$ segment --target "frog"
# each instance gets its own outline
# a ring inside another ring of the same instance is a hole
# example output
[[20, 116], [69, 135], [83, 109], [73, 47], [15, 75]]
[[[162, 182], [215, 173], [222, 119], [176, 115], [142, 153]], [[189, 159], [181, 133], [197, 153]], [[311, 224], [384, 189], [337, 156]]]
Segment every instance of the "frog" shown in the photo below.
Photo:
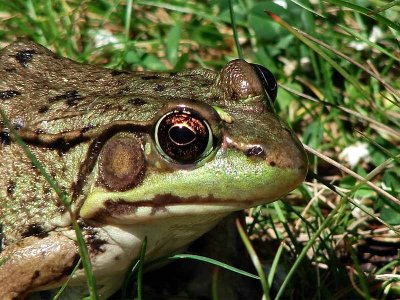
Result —
[[58, 55], [33, 41], [17, 40], [0, 51], [0, 106], [17, 134], [68, 198], [71, 206], [66, 207], [49, 183], [28, 157], [4, 121], [0, 122], [0, 299], [24, 298], [36, 292], [56, 289], [68, 280], [68, 290], [87, 292], [85, 273], [81, 265], [71, 274], [80, 259], [76, 234], [72, 227], [72, 221], [77, 219], [87, 248], [100, 299], [106, 299], [119, 289], [133, 261], [137, 259], [146, 239], [145, 261], [150, 262], [178, 251], [211, 229], [223, 218], [233, 212], [274, 201], [288, 194], [303, 182], [307, 173], [308, 163], [304, 148], [294, 132], [274, 111], [273, 105], [277, 97], [278, 85], [273, 75], [266, 67], [239, 59], [231, 60], [219, 71], [202, 68], [187, 69], [178, 72], [122, 71], [77, 62]]

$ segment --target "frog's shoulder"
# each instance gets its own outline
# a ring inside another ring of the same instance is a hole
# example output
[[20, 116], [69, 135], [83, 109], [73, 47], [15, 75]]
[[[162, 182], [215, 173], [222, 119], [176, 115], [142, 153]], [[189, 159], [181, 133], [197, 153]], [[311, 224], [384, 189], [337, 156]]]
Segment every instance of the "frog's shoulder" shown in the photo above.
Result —
[[53, 55], [55, 54], [43, 46], [37, 43], [26, 38], [20, 38], [0, 50], [0, 56], [4, 57], [5, 56], [15, 56], [18, 52], [22, 52], [19, 54], [23, 54], [24, 51], [28, 52], [32, 54], [40, 54], [38, 55], [47, 54]]
[[[30, 85], [26, 87], [32, 89], [38, 84], [42, 85], [45, 80], [50, 88], [59, 90], [63, 85], [70, 86], [82, 82], [82, 80], [91, 80], [94, 82], [101, 77], [107, 77], [107, 72], [110, 76], [114, 75], [111, 70], [102, 68], [96, 66], [79, 63], [58, 55], [41, 45], [26, 39], [21, 39], [0, 50], [0, 68], [3, 71], [1, 76], [4, 82], [8, 76], [13, 76], [13, 81], [19, 84], [25, 81]], [[24, 87], [20, 84], [20, 88]]]

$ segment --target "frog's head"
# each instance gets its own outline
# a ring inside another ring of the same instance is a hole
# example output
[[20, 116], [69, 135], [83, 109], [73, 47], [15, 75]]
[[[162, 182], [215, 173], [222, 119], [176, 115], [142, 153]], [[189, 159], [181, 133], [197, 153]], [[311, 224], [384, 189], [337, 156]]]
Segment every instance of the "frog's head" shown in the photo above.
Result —
[[220, 73], [202, 69], [173, 74], [174, 80], [168, 85], [171, 89], [160, 96], [152, 109], [161, 103], [149, 121], [140, 123], [139, 129], [117, 133], [104, 144], [95, 167], [93, 183], [81, 209], [81, 216], [85, 218], [106, 218], [109, 222], [128, 223], [144, 222], [148, 219], [206, 214], [223, 214], [275, 200], [296, 188], [304, 179], [307, 172], [307, 159], [302, 145], [286, 123], [274, 114], [272, 106], [277, 94], [277, 84], [272, 74], [264, 67], [239, 60], [229, 62]]

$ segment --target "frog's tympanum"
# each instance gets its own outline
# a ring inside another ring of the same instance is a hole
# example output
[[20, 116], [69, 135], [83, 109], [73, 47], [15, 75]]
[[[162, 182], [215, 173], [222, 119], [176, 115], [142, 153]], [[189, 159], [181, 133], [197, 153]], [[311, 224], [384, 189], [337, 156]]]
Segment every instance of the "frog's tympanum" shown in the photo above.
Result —
[[[264, 67], [241, 60], [231, 61], [219, 72], [201, 68], [174, 73], [134, 72], [117, 71], [79, 63], [63, 58], [32, 42], [19, 41], [0, 51], [0, 105], [24, 142], [71, 200], [72, 215], [79, 221], [89, 252], [100, 296], [105, 299], [121, 286], [125, 274], [140, 251], [143, 240], [147, 236], [146, 261], [150, 261], [180, 249], [210, 229], [222, 218], [233, 211], [270, 202], [290, 192], [302, 182], [307, 171], [307, 160], [303, 147], [289, 127], [274, 114], [271, 106], [277, 95], [277, 84], [272, 74]], [[36, 291], [58, 288], [66, 281], [80, 258], [75, 233], [71, 227], [71, 216], [50, 186], [16, 142], [5, 123], [0, 122], [0, 299], [22, 298]], [[80, 267], [72, 277], [68, 287], [76, 290], [86, 285], [84, 270]]]

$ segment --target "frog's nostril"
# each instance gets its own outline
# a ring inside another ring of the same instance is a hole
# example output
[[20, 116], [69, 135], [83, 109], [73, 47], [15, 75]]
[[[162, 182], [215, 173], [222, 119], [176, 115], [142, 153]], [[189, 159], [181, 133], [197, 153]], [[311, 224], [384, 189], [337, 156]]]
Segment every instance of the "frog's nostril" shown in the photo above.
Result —
[[263, 147], [259, 145], [256, 145], [251, 147], [246, 151], [246, 155], [252, 157], [259, 157], [264, 159], [266, 156], [266, 155], [265, 151]]

